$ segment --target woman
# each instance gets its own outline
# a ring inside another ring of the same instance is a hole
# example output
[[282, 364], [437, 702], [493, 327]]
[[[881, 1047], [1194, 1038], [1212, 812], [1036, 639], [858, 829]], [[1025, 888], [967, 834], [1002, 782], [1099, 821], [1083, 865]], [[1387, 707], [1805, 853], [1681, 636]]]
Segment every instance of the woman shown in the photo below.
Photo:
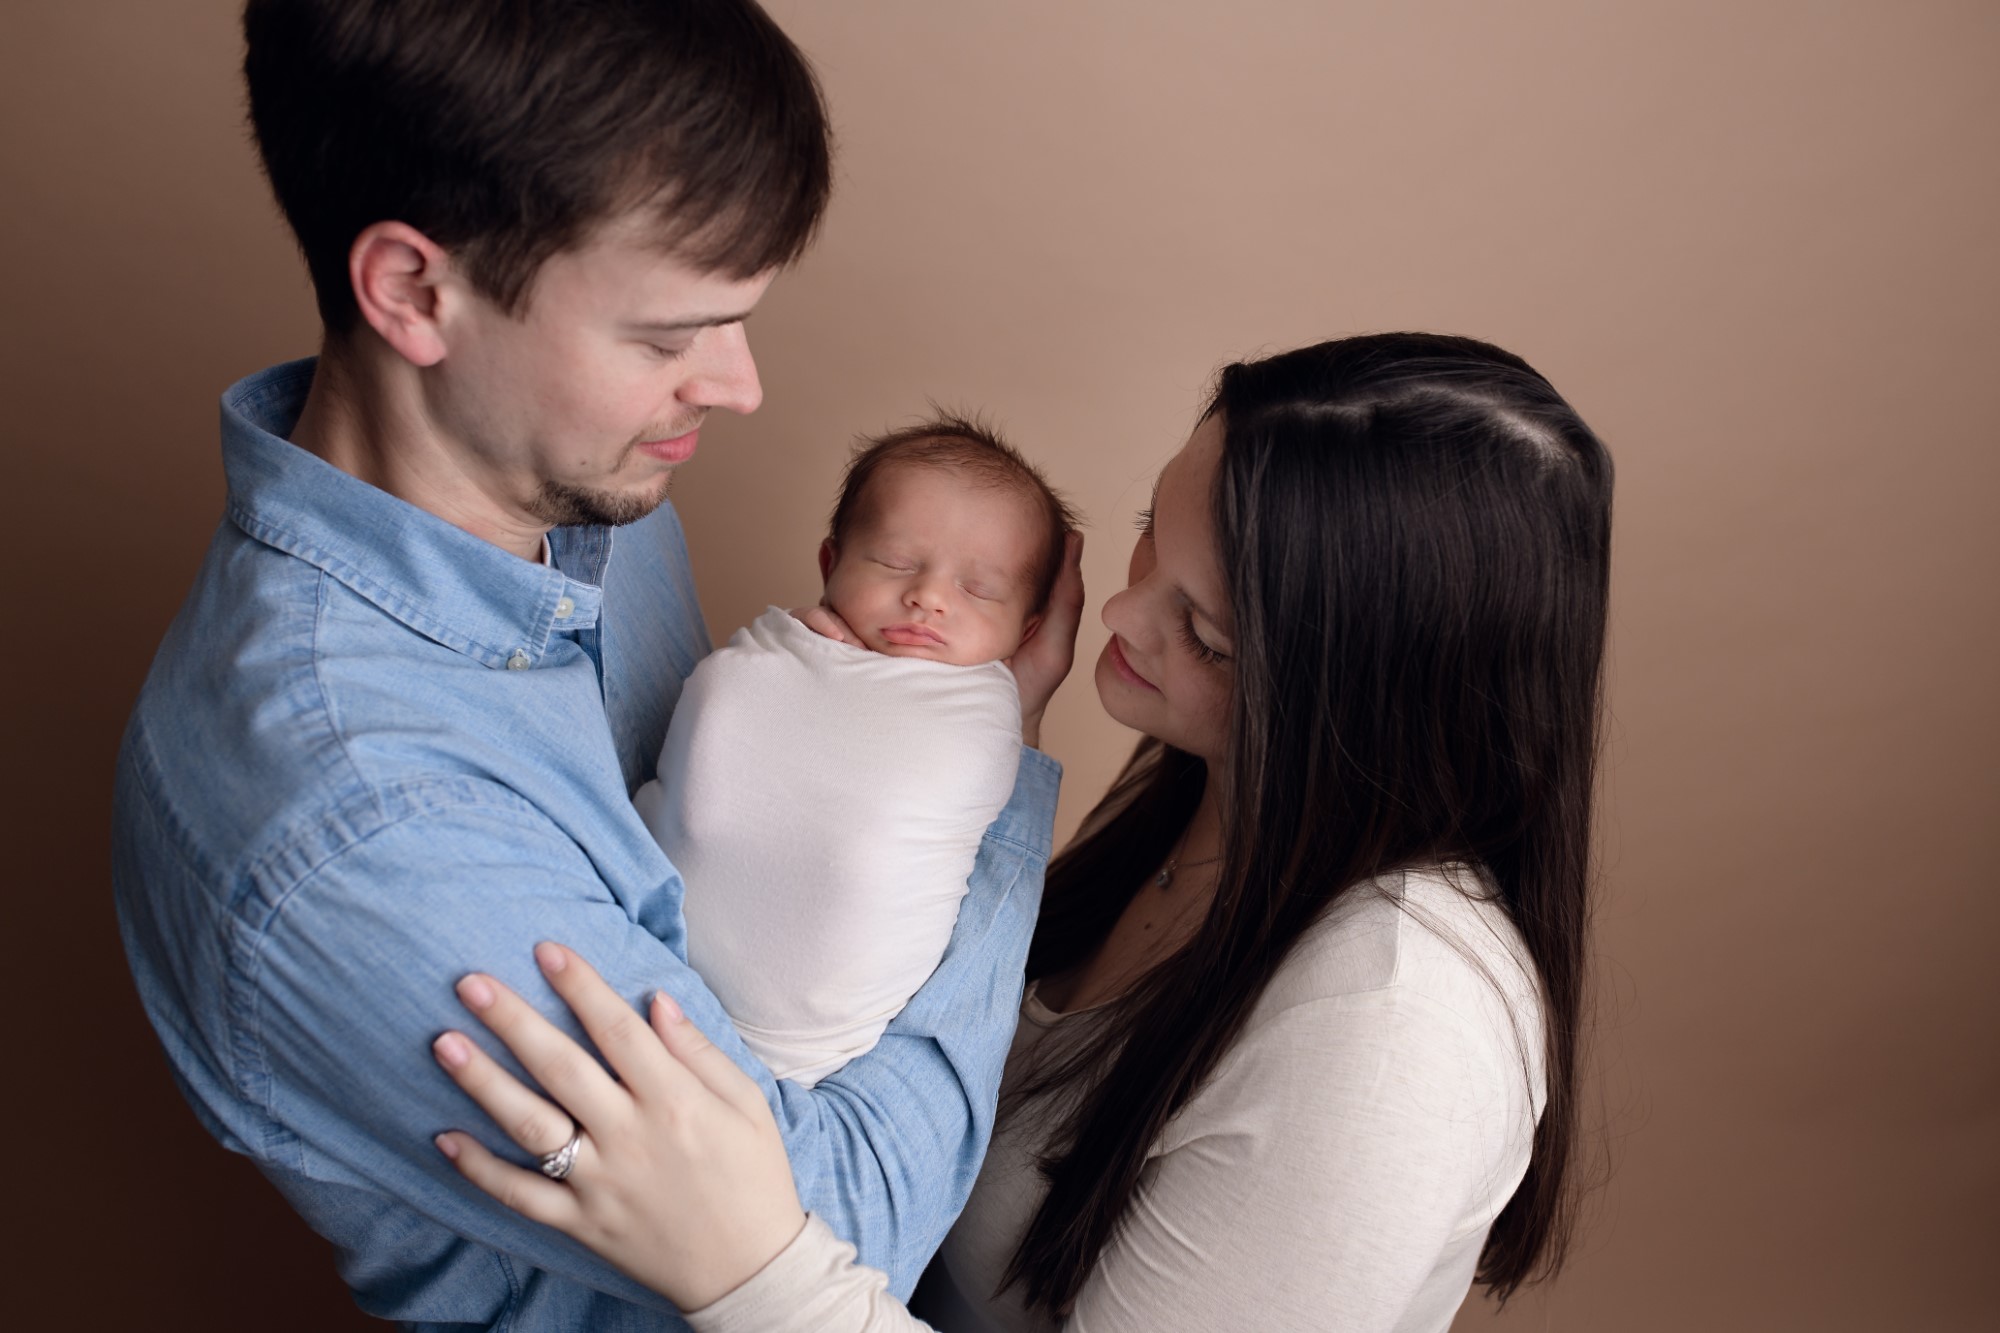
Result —
[[[1595, 737], [1607, 587], [1611, 464], [1601, 444], [1544, 379], [1512, 354], [1466, 339], [1398, 333], [1341, 340], [1227, 368], [1190, 442], [1163, 470], [1132, 557], [1129, 583], [1102, 611], [1112, 635], [1095, 673], [1106, 711], [1148, 738], [1050, 874], [993, 1148], [924, 1293], [943, 1328], [1444, 1330], [1475, 1278], [1502, 1298], [1559, 1262], [1567, 1232]], [[662, 998], [649, 1033], [572, 953], [544, 945], [543, 964], [622, 1079], [618, 1083], [507, 994], [481, 1014], [582, 1127], [586, 1152], [560, 1186], [499, 1161], [462, 1133], [439, 1139], [467, 1176], [525, 1213], [566, 1231], [674, 1300], [701, 1330], [916, 1328], [825, 1226], [802, 1215], [762, 1096]], [[452, 1073], [504, 1125], [558, 1113], [476, 1054]]]

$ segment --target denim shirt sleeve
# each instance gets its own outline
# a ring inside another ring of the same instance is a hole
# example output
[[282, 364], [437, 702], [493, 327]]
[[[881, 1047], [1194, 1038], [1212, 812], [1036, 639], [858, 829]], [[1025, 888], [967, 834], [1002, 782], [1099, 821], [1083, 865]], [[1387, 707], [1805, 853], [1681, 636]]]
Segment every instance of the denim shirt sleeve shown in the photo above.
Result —
[[319, 866], [274, 904], [232, 972], [231, 1021], [236, 1030], [239, 1088], [266, 1111], [274, 1128], [258, 1155], [312, 1178], [370, 1189], [400, 1200], [464, 1237], [614, 1296], [664, 1310], [667, 1304], [560, 1235], [519, 1217], [463, 1181], [431, 1143], [443, 1128], [466, 1128], [518, 1162], [527, 1159], [434, 1065], [427, 1047], [442, 1029], [463, 1029], [520, 1072], [456, 1000], [452, 983], [472, 969], [500, 977], [574, 1035], [581, 1033], [532, 963], [532, 945], [551, 937], [575, 949], [636, 1005], [665, 988], [711, 1038], [761, 1083], [779, 1119], [803, 1201], [906, 1295], [968, 1196], [990, 1135], [1000, 1076], [1020, 1000], [1023, 966], [1049, 850], [1059, 768], [1043, 754], [1025, 750], [1014, 795], [984, 840], [952, 940], [940, 966], [871, 1052], [809, 1090], [775, 1082], [738, 1039], [717, 1001], [674, 950], [629, 917], [575, 843], [538, 808], [502, 786], [469, 780], [448, 784]]

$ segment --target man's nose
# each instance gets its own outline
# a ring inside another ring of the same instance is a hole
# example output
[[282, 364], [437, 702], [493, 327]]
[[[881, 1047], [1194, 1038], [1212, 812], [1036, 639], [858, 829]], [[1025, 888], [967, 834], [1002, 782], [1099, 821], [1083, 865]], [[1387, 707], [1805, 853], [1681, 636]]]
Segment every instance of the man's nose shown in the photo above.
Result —
[[762, 402], [761, 383], [743, 324], [739, 322], [708, 329], [701, 341], [701, 363], [682, 389], [680, 397], [691, 404], [706, 408], [720, 408], [744, 414], [753, 413]]

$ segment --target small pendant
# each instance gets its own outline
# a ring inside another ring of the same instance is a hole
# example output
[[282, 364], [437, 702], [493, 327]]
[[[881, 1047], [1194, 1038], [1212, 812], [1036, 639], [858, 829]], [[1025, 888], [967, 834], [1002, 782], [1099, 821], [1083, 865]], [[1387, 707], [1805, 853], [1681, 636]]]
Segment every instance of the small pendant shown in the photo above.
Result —
[[1170, 885], [1173, 873], [1173, 868], [1171, 864], [1159, 870], [1155, 880], [1157, 886], [1164, 889]]

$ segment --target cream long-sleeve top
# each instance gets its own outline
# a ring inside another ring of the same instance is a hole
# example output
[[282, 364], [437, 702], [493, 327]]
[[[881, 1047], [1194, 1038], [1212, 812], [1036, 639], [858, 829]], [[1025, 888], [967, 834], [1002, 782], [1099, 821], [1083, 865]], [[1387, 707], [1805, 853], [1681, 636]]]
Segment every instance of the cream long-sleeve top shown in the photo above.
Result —
[[[1539, 989], [1519, 936], [1486, 885], [1470, 870], [1397, 873], [1347, 896], [1310, 931], [1276, 973], [1229, 1053], [1153, 1144], [1128, 1213], [1062, 1322], [1032, 1314], [997, 1284], [1046, 1189], [1034, 1163], [1052, 1128], [1033, 1103], [1000, 1125], [971, 1199], [940, 1254], [942, 1292], [925, 1311], [944, 1333], [1159, 1333], [1163, 1330], [1379, 1333], [1444, 1333], [1468, 1291], [1488, 1229], [1524, 1175], [1544, 1097]], [[688, 1318], [699, 1333], [901, 1333], [928, 1327], [886, 1293], [886, 1281], [815, 1217], [789, 1247], [739, 1289]], [[1029, 988], [1008, 1067], [1016, 1079], [1037, 1045], [1072, 1017], [1051, 1012]]]

